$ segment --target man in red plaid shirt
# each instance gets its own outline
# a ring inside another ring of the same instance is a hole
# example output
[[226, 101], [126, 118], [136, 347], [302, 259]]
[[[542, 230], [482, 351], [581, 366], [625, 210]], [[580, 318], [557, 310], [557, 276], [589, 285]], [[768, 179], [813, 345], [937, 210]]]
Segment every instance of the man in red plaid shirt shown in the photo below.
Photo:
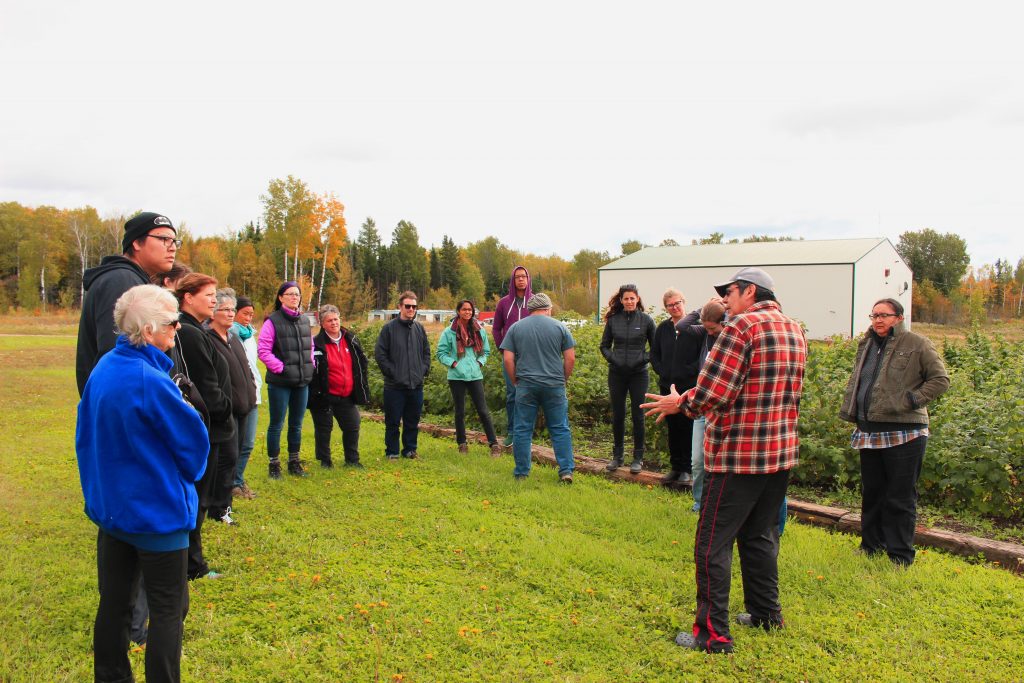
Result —
[[731, 315], [699, 375], [696, 387], [679, 396], [673, 386], [669, 396], [648, 395], [647, 414], [663, 416], [683, 411], [692, 416], [705, 415], [707, 422], [704, 447], [706, 475], [695, 542], [697, 608], [692, 633], [681, 632], [675, 640], [679, 645], [712, 653], [733, 652], [728, 616], [733, 542], [738, 544], [747, 613], [737, 616], [737, 623], [769, 629], [784, 625], [778, 595], [778, 515], [786, 493], [790, 470], [798, 464], [798, 420], [807, 344], [800, 325], [783, 314], [775, 298], [773, 278], [759, 268], [743, 268], [728, 281], [715, 287]]

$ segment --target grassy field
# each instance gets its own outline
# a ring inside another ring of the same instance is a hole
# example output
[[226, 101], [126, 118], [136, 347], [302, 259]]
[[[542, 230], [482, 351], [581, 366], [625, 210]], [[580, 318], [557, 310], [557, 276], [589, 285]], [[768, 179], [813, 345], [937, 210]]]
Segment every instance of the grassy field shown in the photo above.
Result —
[[[239, 527], [206, 525], [207, 558], [226, 578], [192, 584], [183, 658], [184, 678], [195, 681], [418, 681], [923, 680], [1020, 680], [1024, 671], [1024, 593], [1019, 577], [926, 550], [909, 572], [855, 554], [857, 539], [791, 523], [783, 539], [779, 566], [787, 630], [772, 635], [735, 627], [736, 655], [716, 658], [681, 650], [671, 643], [677, 630], [690, 626], [693, 609], [692, 539], [696, 519], [685, 496], [581, 475], [572, 487], [558, 486], [554, 471], [539, 467], [525, 483], [511, 480], [511, 458], [490, 459], [481, 445], [460, 457], [451, 442], [422, 437], [420, 461], [383, 462], [381, 426], [364, 421], [361, 445], [366, 471], [315, 469], [309, 479], [269, 482], [264, 475], [265, 447], [259, 438], [249, 477], [260, 497], [237, 503]], [[74, 455], [74, 338], [0, 337], [5, 380], [0, 389], [0, 506], [0, 625], [0, 681], [82, 681], [91, 678], [91, 633], [96, 604], [95, 528], [83, 514]], [[742, 608], [737, 562], [731, 608]], [[303, 455], [311, 461], [311, 427], [308, 422]], [[135, 653], [132, 661], [141, 680], [143, 654]]]

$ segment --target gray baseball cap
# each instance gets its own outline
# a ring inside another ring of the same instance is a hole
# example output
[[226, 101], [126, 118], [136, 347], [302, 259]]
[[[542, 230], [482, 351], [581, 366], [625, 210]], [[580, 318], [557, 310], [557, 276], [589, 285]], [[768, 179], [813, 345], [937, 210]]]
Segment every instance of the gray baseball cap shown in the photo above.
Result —
[[541, 293], [536, 293], [531, 296], [526, 305], [528, 311], [532, 312], [538, 310], [548, 309], [552, 308], [552, 303], [548, 295]]
[[762, 269], [754, 267], [747, 267], [739, 270], [735, 274], [731, 279], [723, 283], [714, 285], [715, 290], [719, 295], [724, 297], [729, 286], [740, 280], [754, 284], [770, 291], [774, 293], [774, 282], [771, 276]]

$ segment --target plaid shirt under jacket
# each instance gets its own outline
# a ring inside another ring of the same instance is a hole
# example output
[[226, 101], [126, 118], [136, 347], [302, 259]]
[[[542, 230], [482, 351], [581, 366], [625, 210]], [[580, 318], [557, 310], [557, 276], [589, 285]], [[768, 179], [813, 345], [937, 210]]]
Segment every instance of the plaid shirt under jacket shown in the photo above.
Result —
[[807, 349], [805, 337], [800, 325], [783, 314], [777, 301], [764, 301], [756, 303], [730, 321], [721, 332], [700, 373], [696, 386], [683, 395], [679, 404], [692, 414], [704, 414], [707, 420], [704, 447], [706, 471], [715, 473], [768, 474], [796, 467], [799, 459], [798, 417]]

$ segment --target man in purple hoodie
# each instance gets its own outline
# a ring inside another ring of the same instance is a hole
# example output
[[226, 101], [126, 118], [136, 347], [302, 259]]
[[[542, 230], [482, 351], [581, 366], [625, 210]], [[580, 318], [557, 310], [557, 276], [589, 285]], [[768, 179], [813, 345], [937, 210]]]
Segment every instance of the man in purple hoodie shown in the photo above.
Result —
[[[528, 270], [522, 265], [514, 267], [511, 275], [508, 288], [508, 294], [499, 300], [493, 320], [492, 333], [496, 347], [500, 348], [502, 342], [510, 327], [520, 320], [529, 316], [529, 312], [526, 308], [526, 302], [532, 296], [531, 279]], [[512, 432], [515, 410], [515, 386], [503, 366], [506, 391], [507, 436], [505, 446], [510, 447], [513, 442]]]

